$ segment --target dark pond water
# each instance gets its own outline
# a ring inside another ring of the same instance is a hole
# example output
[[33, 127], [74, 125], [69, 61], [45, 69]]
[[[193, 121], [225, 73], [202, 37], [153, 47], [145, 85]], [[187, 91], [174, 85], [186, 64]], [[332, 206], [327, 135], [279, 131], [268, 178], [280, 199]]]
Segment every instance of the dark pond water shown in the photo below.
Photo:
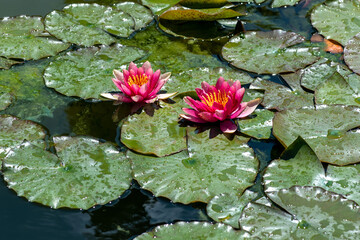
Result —
[[[34, 203], [30, 203], [25, 199], [16, 196], [15, 192], [8, 189], [2, 179], [0, 185], [0, 219], [1, 239], [19, 240], [24, 239], [48, 240], [65, 239], [69, 240], [76, 239], [130, 239], [160, 224], [176, 222], [180, 220], [189, 221], [193, 220], [212, 221], [206, 214], [206, 205], [201, 203], [189, 205], [175, 204], [164, 198], [156, 198], [149, 192], [142, 189], [134, 181], [132, 186], [123, 197], [105, 206], [99, 206], [87, 211], [59, 209], [55, 210]], [[64, 97], [64, 104], [53, 111], [53, 117], [42, 118], [38, 121], [48, 129], [50, 135], [62, 134], [73, 135], [88, 135], [116, 142], [117, 124], [111, 121], [111, 116], [115, 108], [111, 103], [93, 103]], [[271, 9], [268, 2], [262, 6], [251, 5], [248, 9], [252, 14], [253, 18], [244, 17], [246, 30], [267, 30], [280, 28], [297, 32], [309, 37], [314, 30], [305, 16], [306, 11], [302, 8], [303, 2], [296, 7]], [[38, 15], [43, 16], [55, 9], [61, 9], [67, 4], [80, 1], [54, 0], [0, 0], [0, 17], [23, 15]], [[249, 145], [254, 148], [257, 154], [262, 156], [261, 169], [265, 167], [271, 160], [278, 156], [282, 149], [276, 141], [270, 140], [261, 142], [252, 140]], [[260, 177], [259, 175], [254, 190], [261, 192]], [[277, 77], [273, 77], [273, 81], [282, 82]], [[81, 128], [75, 123], [83, 121]], [[86, 2], [96, 2], [94, 1], [82, 1]]]

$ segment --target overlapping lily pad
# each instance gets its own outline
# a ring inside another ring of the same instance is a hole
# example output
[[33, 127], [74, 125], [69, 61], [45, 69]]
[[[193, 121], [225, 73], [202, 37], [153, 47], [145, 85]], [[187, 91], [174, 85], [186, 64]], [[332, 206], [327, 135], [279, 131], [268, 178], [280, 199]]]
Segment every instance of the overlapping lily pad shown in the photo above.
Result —
[[253, 239], [250, 234], [244, 231], [237, 231], [228, 226], [224, 224], [213, 224], [205, 222], [178, 222], [174, 224], [169, 224], [163, 225], [156, 227], [153, 231], [145, 233], [135, 238], [137, 240], [148, 240], [157, 238], [162, 239], [171, 239], [175, 240], [190, 239], [207, 239], [211, 240], [222, 239]]
[[5, 109], [10, 105], [12, 101], [12, 97], [11, 95], [8, 91], [4, 91], [0, 86], [0, 111], [1, 111]]
[[182, 100], [178, 99], [178, 103], [170, 105], [171, 104], [166, 104], [163, 108], [156, 110], [153, 116], [149, 116], [144, 110], [141, 114], [131, 116], [121, 125], [121, 142], [130, 149], [143, 154], [153, 154], [157, 156], [163, 156], [179, 152], [186, 149], [186, 130], [184, 127], [180, 127], [178, 123], [179, 114], [182, 112], [182, 107], [186, 106]]
[[240, 128], [240, 132], [257, 139], [266, 139], [270, 138], [272, 127], [272, 120], [274, 116], [274, 113], [268, 110], [263, 110], [257, 109], [252, 115], [250, 119], [239, 119], [238, 121], [238, 125]]
[[356, 132], [348, 131], [359, 126], [360, 126], [360, 108], [353, 106], [334, 105], [330, 106], [324, 105], [320, 105], [315, 109], [309, 108], [291, 109], [276, 113], [273, 122], [273, 133], [276, 137], [284, 146], [288, 146], [295, 141], [298, 136], [302, 137], [314, 151], [322, 162], [327, 162], [339, 165], [344, 165], [359, 162], [359, 141], [353, 141], [360, 135]]
[[254, 157], [253, 150], [245, 144], [249, 138], [236, 137], [231, 141], [222, 135], [209, 139], [207, 131], [199, 134], [189, 133], [188, 138], [188, 151], [183, 151], [179, 153], [165, 157], [159, 158], [141, 155], [128, 151], [127, 155], [131, 159], [134, 177], [142, 187], [149, 190], [156, 196], [164, 196], [175, 202], [188, 203], [197, 201], [208, 202], [215, 196], [223, 193], [234, 194], [238, 194], [244, 191], [248, 187], [252, 185], [257, 174], [258, 160]]
[[[20, 17], [5, 18], [0, 21], [0, 43], [1, 41], [0, 50], [0, 56], [8, 58], [17, 58], [27, 60], [43, 58], [49, 56], [53, 56], [62, 51], [66, 50], [70, 45], [57, 40], [49, 36], [49, 34], [44, 30], [44, 26], [40, 17], [18, 16]], [[2, 59], [1, 62], [7, 66], [14, 63]]]
[[[274, 0], [271, 5], [272, 9], [273, 8], [288, 6], [292, 6], [298, 3], [301, 0]], [[240, 2], [249, 3], [253, 2], [257, 4], [260, 4], [266, 1], [267, 0], [230, 0], [230, 2]]]
[[335, 0], [331, 1], [327, 1], [321, 5], [317, 6], [311, 13], [311, 21], [313, 26], [323, 35], [327, 38], [335, 40], [345, 46], [350, 39], [358, 33], [360, 32], [360, 3], [356, 0]]
[[113, 8], [120, 10], [127, 13], [128, 14], [130, 14], [133, 19], [134, 19], [135, 23], [134, 29], [137, 30], [141, 29], [145, 27], [153, 20], [153, 16], [150, 10], [147, 8], [139, 4], [132, 2], [125, 2], [114, 5]]
[[307, 47], [294, 47], [294, 45], [304, 42], [305, 38], [304, 37], [293, 32], [288, 32], [280, 30], [273, 30], [275, 31], [263, 32], [248, 32], [243, 35], [237, 35], [231, 38], [228, 43], [225, 44], [222, 50], [222, 54], [225, 60], [236, 67], [252, 72], [260, 74], [275, 74], [287, 72], [293, 72], [315, 62], [318, 58], [313, 52], [314, 49]]
[[169, 8], [172, 6], [173, 6], [179, 2], [181, 1], [179, 0], [141, 0], [142, 4], [149, 7], [153, 12], [155, 14], [159, 14], [168, 8]]
[[[355, 72], [360, 75], [360, 33], [356, 35], [348, 41], [344, 50], [344, 59], [346, 63], [349, 67], [351, 69]], [[360, 15], [358, 19], [360, 25]], [[360, 13], [360, 4], [359, 6], [359, 15]], [[360, 30], [359, 28], [359, 32], [360, 32]]]
[[130, 164], [123, 154], [118, 151], [111, 143], [101, 143], [97, 140], [85, 137], [56, 137], [54, 139], [57, 155], [51, 153], [27, 143], [24, 144], [12, 150], [4, 160], [3, 169], [4, 180], [8, 182], [10, 188], [16, 191], [18, 195], [26, 197], [29, 201], [36, 202], [55, 208], [65, 207], [87, 209], [97, 204], [105, 204], [117, 198], [129, 187], [131, 180], [131, 175]]
[[12, 65], [20, 63], [21, 62], [17, 61], [1, 57], [0, 58], [0, 69], [9, 69]]
[[77, 51], [68, 53], [64, 56], [60, 56], [45, 69], [44, 76], [46, 86], [52, 88], [61, 93], [68, 96], [77, 96], [85, 99], [94, 98], [99, 98], [100, 93], [118, 90], [111, 80], [113, 70], [119, 68], [120, 66], [136, 60], [144, 56], [145, 52], [143, 50], [136, 48], [123, 46], [119, 44], [116, 44], [110, 47], [105, 46], [80, 49]]

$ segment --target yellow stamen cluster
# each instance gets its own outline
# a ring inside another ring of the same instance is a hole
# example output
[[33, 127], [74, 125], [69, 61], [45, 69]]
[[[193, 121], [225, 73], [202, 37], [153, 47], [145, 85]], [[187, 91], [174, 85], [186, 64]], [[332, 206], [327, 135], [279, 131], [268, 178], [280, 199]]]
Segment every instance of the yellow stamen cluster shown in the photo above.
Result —
[[211, 92], [206, 94], [206, 96], [204, 96], [204, 100], [201, 100], [202, 102], [210, 107], [212, 107], [215, 101], [216, 102], [220, 104], [225, 107], [225, 106], [228, 101], [228, 96], [226, 92], [218, 90], [217, 92]]
[[146, 74], [142, 74], [142, 75], [129, 76], [128, 81], [128, 83], [131, 87], [134, 84], [138, 85], [140, 87], [148, 82], [149, 79], [147, 75]]

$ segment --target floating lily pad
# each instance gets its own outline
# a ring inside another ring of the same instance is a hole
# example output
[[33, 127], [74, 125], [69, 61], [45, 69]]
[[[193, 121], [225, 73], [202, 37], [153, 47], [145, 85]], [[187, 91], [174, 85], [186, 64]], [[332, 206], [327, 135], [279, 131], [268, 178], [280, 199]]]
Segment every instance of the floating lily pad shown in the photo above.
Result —
[[155, 110], [154, 116], [150, 116], [143, 111], [140, 115], [131, 115], [122, 125], [121, 130], [121, 142], [130, 149], [143, 154], [153, 154], [157, 156], [163, 156], [179, 152], [186, 149], [186, 129], [179, 126], [178, 121], [179, 115], [182, 111], [182, 107], [185, 107], [185, 104], [180, 98], [177, 104], [167, 104], [162, 108], [158, 110]]
[[5, 109], [10, 105], [12, 101], [12, 97], [10, 93], [5, 91], [5, 93], [0, 87], [0, 111], [4, 110]]
[[147, 26], [153, 19], [153, 15], [151, 11], [147, 8], [139, 4], [132, 2], [125, 2], [114, 5], [113, 8], [120, 10], [127, 13], [131, 15], [135, 22], [135, 26], [134, 29], [137, 30], [141, 29]]
[[329, 165], [326, 172], [323, 166], [314, 152], [309, 146], [300, 139], [299, 139], [286, 150], [284, 154], [294, 154], [296, 155], [287, 160], [278, 159], [273, 161], [267, 168], [263, 177], [265, 185], [265, 193], [270, 192], [279, 191], [280, 189], [289, 188], [296, 185], [305, 186], [318, 186], [330, 191], [332, 191], [342, 195], [360, 204], [360, 189], [357, 184], [360, 180], [360, 165], [351, 165], [344, 167], [340, 167]]
[[[0, 21], [0, 43], [1, 41], [0, 50], [0, 56], [8, 58], [17, 58], [27, 60], [45, 58], [43, 57], [53, 56], [62, 51], [66, 50], [70, 45], [57, 40], [49, 36], [49, 34], [45, 32], [43, 23], [40, 17], [18, 16], [20, 17], [6, 18]], [[9, 64], [8, 60], [6, 64]]]
[[223, 47], [222, 52], [224, 59], [234, 66], [244, 70], [261, 74], [274, 74], [286, 72], [293, 72], [315, 62], [319, 58], [312, 53], [312, 48], [306, 47], [292, 47], [295, 45], [303, 42], [306, 39], [302, 36], [292, 32], [288, 32], [280, 30], [274, 30], [269, 32], [248, 32], [243, 35], [237, 35], [231, 38]]
[[145, 52], [140, 49], [131, 47], [126, 47], [119, 44], [116, 44], [110, 47], [105, 46], [80, 49], [74, 52], [69, 52], [67, 55], [59, 57], [54, 61], [45, 69], [44, 76], [46, 86], [52, 88], [65, 95], [70, 96], [77, 96], [85, 99], [94, 98], [99, 98], [100, 93], [118, 90], [111, 80], [113, 69], [117, 69], [122, 65], [138, 59], [144, 56]]
[[21, 63], [21, 62], [5, 58], [1, 57], [0, 58], [0, 69], [8, 69], [13, 65], [20, 63]]
[[238, 125], [240, 128], [240, 132], [257, 139], [266, 139], [270, 138], [272, 127], [272, 120], [274, 116], [274, 113], [268, 110], [260, 109], [262, 110], [258, 109], [249, 117], [253, 117], [254, 118], [246, 119], [239, 119], [238, 121]]
[[300, 2], [300, 0], [274, 0], [272, 3], [271, 7], [274, 8], [288, 6], [293, 6]]
[[360, 3], [356, 0], [337, 0], [333, 1], [327, 1], [321, 5], [315, 7], [311, 14], [311, 22], [314, 27], [318, 30], [320, 34], [324, 35], [326, 38], [335, 40], [345, 46], [350, 39], [358, 33], [360, 32]]
[[210, 8], [218, 8], [222, 7], [226, 5], [232, 1], [222, 0], [181, 0], [179, 3], [179, 5], [189, 8], [199, 9]]
[[360, 230], [360, 207], [355, 203], [335, 193], [327, 191], [321, 188], [315, 187], [303, 187], [295, 186], [288, 189], [283, 189], [277, 192], [268, 193], [268, 196], [288, 212], [295, 216], [299, 220], [307, 222], [306, 226], [310, 226], [318, 231], [319, 235], [323, 236], [327, 239], [356, 239]]
[[222, 194], [214, 197], [207, 206], [207, 213], [210, 217], [216, 221], [228, 224], [235, 228], [239, 228], [239, 219], [241, 215], [242, 211], [246, 205], [258, 195], [257, 193], [247, 190], [240, 196], [236, 195]]
[[252, 185], [257, 174], [258, 161], [254, 156], [253, 151], [246, 143], [249, 139], [236, 136], [232, 141], [221, 135], [211, 139], [208, 138], [208, 132], [204, 132], [196, 135], [192, 133], [188, 136], [188, 151], [183, 151], [176, 154], [161, 158], [139, 155], [128, 150], [127, 156], [132, 160], [132, 166], [135, 178], [143, 188], [150, 190], [156, 196], [164, 196], [175, 202], [180, 202], [186, 204], [197, 201], [208, 202], [215, 196], [223, 193], [236, 194], [243, 192], [246, 188]]
[[[261, 104], [268, 109], [275, 109], [279, 111], [286, 109], [303, 107], [304, 106], [313, 106], [313, 94], [305, 92], [301, 87], [300, 84], [298, 73], [292, 73], [294, 74], [282, 75], [284, 79], [292, 88], [292, 89], [280, 84], [258, 78], [250, 85], [250, 89], [265, 90], [265, 94], [263, 100]], [[297, 82], [293, 81], [297, 79]]]
[[144, 233], [134, 239], [139, 240], [148, 240], [157, 238], [162, 239], [171, 239], [175, 240], [190, 239], [206, 239], [210, 240], [223, 239], [253, 239], [250, 234], [244, 231], [237, 231], [228, 226], [224, 224], [213, 224], [205, 222], [179, 222], [172, 224], [160, 225], [150, 232]]
[[[349, 67], [351, 69], [355, 72], [360, 75], [360, 34], [358, 34], [349, 40], [345, 47], [344, 52], [344, 59], [346, 63]], [[360, 23], [360, 17], [358, 17], [359, 25]], [[359, 6], [359, 15], [360, 13], [360, 4]]]
[[33, 122], [24, 120], [8, 115], [0, 115], [0, 157], [2, 158], [4, 153], [8, 152], [10, 148], [12, 148], [19, 145], [25, 140], [32, 142], [39, 140], [45, 139], [45, 130], [39, 125]]
[[26, 197], [29, 201], [36, 202], [55, 208], [65, 207], [74, 208], [87, 209], [97, 204], [105, 204], [112, 200], [116, 199], [130, 186], [131, 178], [130, 164], [123, 154], [118, 151], [111, 143], [99, 143], [99, 141], [91, 138], [81, 137], [56, 137], [54, 139], [57, 155], [51, 153], [27, 143], [18, 147], [10, 152], [4, 160], [3, 171], [4, 178], [12, 189], [20, 196]]
[[339, 165], [344, 165], [354, 163], [359, 161], [359, 145], [358, 141], [353, 142], [358, 138], [358, 132], [347, 132], [347, 131], [360, 126], [360, 108], [354, 106], [332, 105], [334, 106], [321, 105], [314, 109], [309, 108], [295, 109], [291, 109], [276, 113], [273, 122], [273, 134], [284, 146], [288, 146], [295, 141], [298, 136], [302, 137], [314, 151], [322, 162], [327, 162]]
[[141, 0], [142, 4], [149, 7], [151, 9], [154, 14], [160, 14], [164, 11], [172, 6], [176, 5], [181, 0]]
[[200, 88], [203, 81], [207, 82], [211, 85], [215, 85], [218, 78], [222, 77], [226, 80], [239, 80], [243, 86], [245, 84], [251, 83], [254, 79], [249, 76], [248, 74], [244, 73], [228, 68], [223, 67], [213, 68], [204, 67], [200, 68], [195, 68], [186, 70], [176, 74], [172, 74], [171, 78], [169, 80], [164, 86], [164, 90], [166, 90], [169, 92], [177, 92], [180, 94], [184, 94], [188, 93], [195, 92], [195, 88]]

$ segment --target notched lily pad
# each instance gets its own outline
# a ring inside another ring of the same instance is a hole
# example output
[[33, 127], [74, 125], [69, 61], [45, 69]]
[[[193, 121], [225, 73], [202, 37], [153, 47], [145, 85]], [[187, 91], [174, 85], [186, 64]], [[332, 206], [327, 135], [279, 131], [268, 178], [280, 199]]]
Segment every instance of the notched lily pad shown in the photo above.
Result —
[[267, 32], [248, 32], [243, 35], [237, 35], [231, 38], [223, 47], [222, 52], [224, 59], [234, 66], [244, 70], [261, 74], [276, 74], [286, 72], [293, 72], [315, 62], [319, 58], [312, 51], [315, 49], [308, 47], [294, 47], [294, 45], [301, 43], [306, 39], [304, 37], [293, 32], [288, 32], [281, 30], [274, 30]]
[[272, 126], [272, 120], [274, 116], [274, 113], [268, 110], [261, 109], [257, 109], [253, 114], [249, 116], [251, 118], [249, 119], [239, 119], [238, 121], [238, 125], [240, 128], [240, 132], [257, 139], [266, 139], [270, 138], [271, 134]]
[[[8, 58], [14, 58], [28, 60], [34, 59], [35, 60], [49, 56], [53, 56], [62, 51], [66, 50], [71, 44], [64, 43], [53, 38], [45, 31], [44, 26], [40, 17], [19, 16], [19, 17], [4, 18], [0, 22], [0, 56]], [[8, 66], [15, 63], [1, 58], [1, 65]]]
[[[355, 72], [360, 75], [360, 33], [359, 33], [349, 40], [345, 47], [344, 52], [344, 59], [346, 63], [349, 67], [351, 69]], [[358, 19], [360, 25], [360, 16]], [[360, 13], [360, 5], [359, 7], [359, 15]]]
[[104, 46], [87, 48], [78, 50], [59, 57], [54, 61], [49, 64], [44, 73], [44, 78], [46, 86], [52, 88], [61, 93], [68, 96], [77, 96], [86, 99], [92, 98], [97, 99], [102, 92], [117, 91], [118, 90], [111, 80], [113, 70], [118, 68], [122, 65], [138, 59], [144, 56], [145, 52], [141, 49], [130, 47], [126, 47], [119, 44], [116, 44], [110, 47]]
[[183, 151], [176, 154], [161, 158], [139, 155], [128, 150], [127, 155], [131, 160], [134, 177], [142, 187], [149, 190], [156, 196], [164, 196], [175, 202], [180, 202], [186, 204], [197, 201], [208, 202], [215, 196], [223, 193], [236, 194], [241, 193], [248, 187], [252, 185], [257, 174], [258, 165], [258, 161], [254, 156], [253, 150], [245, 143], [250, 139], [237, 136], [231, 141], [222, 135], [209, 139], [207, 131], [196, 135], [192, 132], [188, 137], [188, 151]]
[[12, 189], [20, 196], [26, 197], [29, 201], [36, 202], [55, 208], [59, 208], [63, 207], [74, 208], [87, 209], [97, 204], [105, 204], [117, 198], [130, 186], [131, 178], [130, 164], [123, 154], [118, 151], [111, 143], [99, 143], [99, 141], [91, 138], [81, 137], [56, 137], [54, 139], [57, 155], [26, 143], [12, 150], [4, 160], [3, 169], [4, 178]]

